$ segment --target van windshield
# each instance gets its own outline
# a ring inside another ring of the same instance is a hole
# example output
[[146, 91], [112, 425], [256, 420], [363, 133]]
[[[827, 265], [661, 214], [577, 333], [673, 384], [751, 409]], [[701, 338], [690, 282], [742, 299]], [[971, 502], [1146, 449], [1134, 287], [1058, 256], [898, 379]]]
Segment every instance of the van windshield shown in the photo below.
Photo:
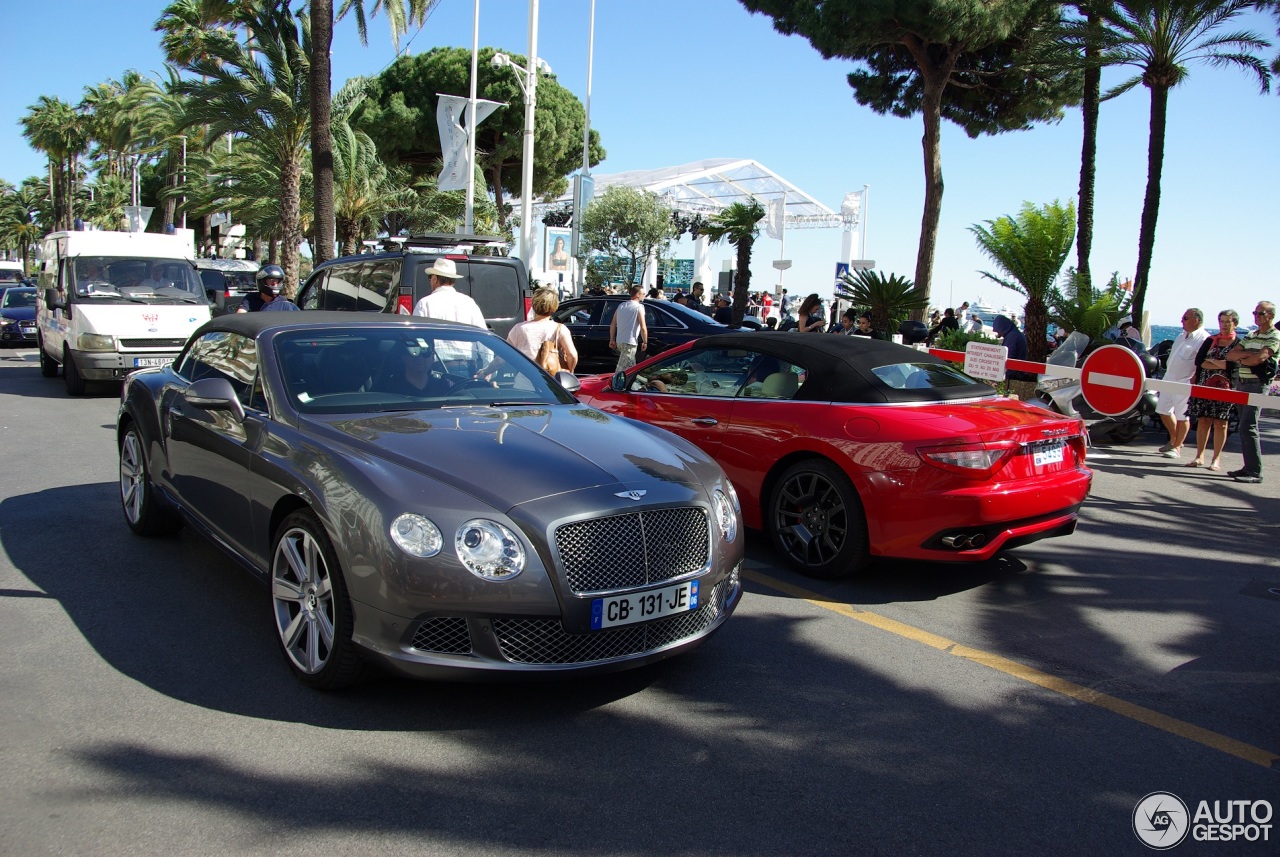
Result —
[[207, 303], [204, 287], [191, 262], [182, 259], [82, 256], [75, 260], [73, 278], [74, 293], [77, 300], [97, 302], [183, 303]]

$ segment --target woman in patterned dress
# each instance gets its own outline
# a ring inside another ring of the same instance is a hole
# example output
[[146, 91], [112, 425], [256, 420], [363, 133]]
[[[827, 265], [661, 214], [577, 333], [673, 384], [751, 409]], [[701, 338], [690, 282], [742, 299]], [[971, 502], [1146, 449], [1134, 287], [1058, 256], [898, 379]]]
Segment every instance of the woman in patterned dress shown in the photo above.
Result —
[[[1235, 310], [1225, 310], [1218, 314], [1219, 334], [1205, 339], [1196, 359], [1197, 371], [1194, 383], [1198, 385], [1237, 387], [1239, 378], [1237, 364], [1222, 359], [1236, 342], [1235, 332], [1239, 319]], [[1234, 405], [1222, 401], [1192, 396], [1189, 401], [1188, 414], [1197, 419], [1196, 434], [1197, 450], [1195, 458], [1185, 466], [1195, 467], [1204, 466], [1204, 455], [1210, 434], [1214, 435], [1213, 457], [1207, 469], [1214, 471], [1220, 470], [1220, 458], [1226, 441], [1228, 420]]]

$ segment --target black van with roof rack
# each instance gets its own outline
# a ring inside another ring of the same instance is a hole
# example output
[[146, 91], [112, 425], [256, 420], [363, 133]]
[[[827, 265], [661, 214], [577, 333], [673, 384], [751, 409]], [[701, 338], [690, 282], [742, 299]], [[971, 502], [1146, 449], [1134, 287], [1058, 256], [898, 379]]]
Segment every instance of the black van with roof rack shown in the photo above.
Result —
[[329, 260], [317, 266], [299, 292], [295, 302], [302, 310], [313, 309], [411, 314], [418, 301], [431, 292], [427, 270], [441, 257], [453, 260], [460, 276], [454, 287], [461, 293], [471, 296], [479, 306], [490, 328], [504, 338], [513, 325], [525, 319], [531, 298], [527, 270], [522, 260], [507, 256], [477, 255], [472, 252], [477, 246], [496, 247], [507, 243], [500, 238], [439, 233], [429, 233], [401, 238], [383, 239], [381, 251]]

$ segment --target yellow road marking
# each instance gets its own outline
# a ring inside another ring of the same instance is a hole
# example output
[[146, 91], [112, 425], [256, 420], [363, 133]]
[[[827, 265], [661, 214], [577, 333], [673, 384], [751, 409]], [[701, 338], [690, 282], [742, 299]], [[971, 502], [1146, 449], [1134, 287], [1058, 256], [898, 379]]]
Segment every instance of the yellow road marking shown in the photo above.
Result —
[[1280, 757], [1276, 754], [1098, 691], [1085, 687], [995, 654], [968, 647], [946, 638], [881, 615], [827, 599], [819, 594], [749, 569], [743, 576], [755, 582], [818, 607], [995, 670], [1051, 691], [1187, 739], [1266, 768], [1271, 768]]

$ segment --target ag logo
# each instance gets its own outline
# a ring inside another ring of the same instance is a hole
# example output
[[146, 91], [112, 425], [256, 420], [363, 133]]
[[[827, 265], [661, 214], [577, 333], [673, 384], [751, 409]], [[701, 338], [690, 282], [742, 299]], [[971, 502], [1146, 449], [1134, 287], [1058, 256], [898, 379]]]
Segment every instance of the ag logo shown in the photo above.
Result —
[[1156, 850], [1166, 850], [1175, 847], [1185, 839], [1189, 829], [1189, 814], [1185, 803], [1174, 794], [1166, 792], [1153, 792], [1140, 800], [1134, 809], [1132, 823], [1135, 834], [1144, 845]]

